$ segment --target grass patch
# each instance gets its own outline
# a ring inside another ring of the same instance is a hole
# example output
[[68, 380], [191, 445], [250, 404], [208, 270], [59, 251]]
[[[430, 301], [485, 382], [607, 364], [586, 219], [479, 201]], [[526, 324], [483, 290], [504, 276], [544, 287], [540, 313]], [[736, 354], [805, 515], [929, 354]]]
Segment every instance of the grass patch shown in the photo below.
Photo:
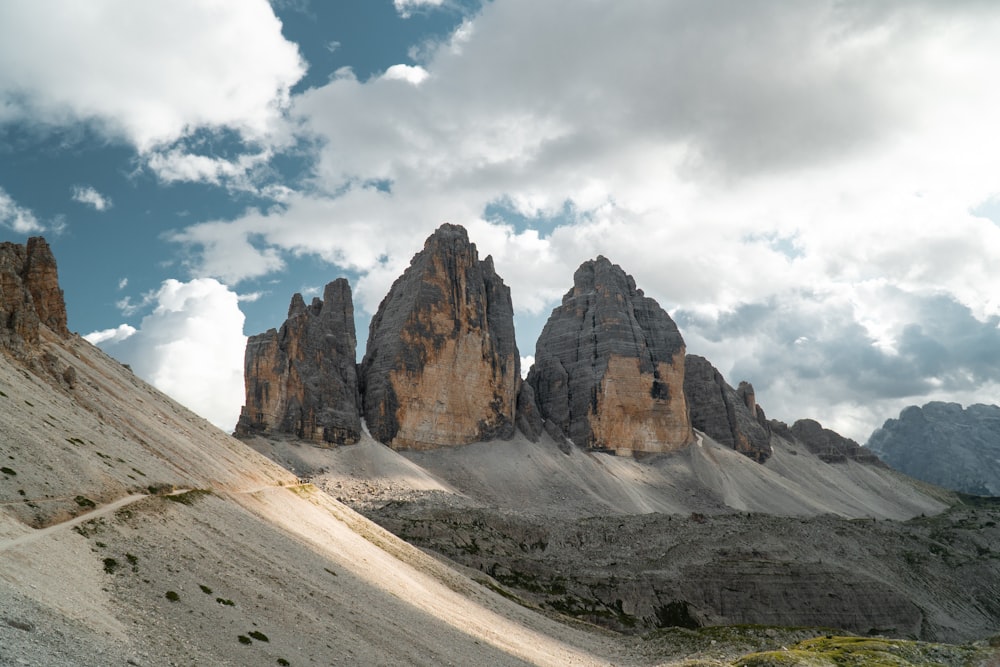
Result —
[[235, 603], [230, 599], [225, 599], [220, 597], [216, 597], [216, 602], [222, 605], [227, 606], [235, 606]]
[[239, 635], [237, 638], [240, 643], [246, 645], [248, 645], [252, 644], [252, 640], [248, 637], [244, 635]]
[[113, 558], [109, 557], [103, 559], [104, 572], [108, 574], [113, 574], [119, 568], [119, 564], [117, 560]]
[[165, 598], [172, 602], [177, 602], [180, 598], [179, 594], [172, 590], [165, 593]]
[[88, 498], [81, 495], [77, 495], [74, 499], [77, 505], [82, 508], [96, 508], [96, 503]]
[[212, 589], [207, 586], [200, 584], [199, 583], [199, 588], [201, 589], [204, 594], [210, 595], [213, 593]]
[[5, 475], [12, 476], [16, 476], [17, 473], [12, 469], [8, 467], [0, 467], [0, 473], [2, 473]]
[[174, 494], [163, 496], [167, 500], [189, 506], [194, 504], [198, 500], [203, 497], [211, 494], [211, 491], [206, 489], [195, 489], [179, 494]]
[[866, 637], [849, 637], [828, 635], [802, 641], [785, 650], [754, 653], [744, 656], [735, 662], [736, 667], [768, 667], [784, 665], [825, 665], [851, 667], [936, 667], [942, 665], [976, 664], [979, 660], [989, 656], [983, 650], [972, 646], [962, 646], [913, 641]]
[[262, 642], [269, 642], [269, 638], [263, 633], [255, 630], [248, 633], [248, 635], [252, 638]]

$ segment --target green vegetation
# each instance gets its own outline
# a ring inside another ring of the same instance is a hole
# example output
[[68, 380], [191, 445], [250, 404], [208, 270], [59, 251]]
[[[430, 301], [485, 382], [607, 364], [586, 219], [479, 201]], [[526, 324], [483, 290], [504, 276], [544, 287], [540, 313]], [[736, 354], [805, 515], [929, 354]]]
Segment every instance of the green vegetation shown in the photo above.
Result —
[[12, 476], [16, 476], [16, 472], [12, 469], [8, 467], [0, 467], [0, 473], [2, 473], [5, 475]]
[[961, 646], [882, 638], [827, 636], [802, 641], [783, 650], [758, 652], [744, 656], [735, 662], [736, 667], [774, 667], [786, 665], [809, 665], [839, 667], [932, 667], [942, 665], [974, 664], [989, 656], [984, 650], [969, 646]]
[[138, 557], [130, 553], [126, 553], [125, 557], [128, 562], [131, 566], [132, 572], [138, 572], [138, 568], [137, 565], [138, 561]]
[[216, 602], [222, 605], [227, 606], [235, 606], [235, 604], [232, 600], [219, 597], [217, 597]]
[[91, 500], [81, 495], [77, 495], [74, 499], [77, 505], [82, 508], [95, 508], [96, 504]]
[[212, 594], [212, 589], [207, 586], [200, 584], [199, 583], [199, 587], [202, 591], [204, 593], [208, 595]]
[[248, 637], [244, 635], [239, 635], [238, 637], [238, 641], [242, 644], [248, 645], [252, 644], [252, 640]]
[[206, 489], [195, 489], [182, 493], [163, 496], [166, 499], [181, 504], [190, 506], [199, 499], [207, 495], [211, 495], [211, 491]]
[[109, 557], [103, 559], [104, 571], [109, 574], [113, 574], [118, 568], [119, 564], [116, 559]]
[[77, 437], [72, 437], [70, 438], [65, 438], [67, 439], [65, 440], [71, 444], [77, 445], [81, 445], [79, 446], [85, 445], [85, 442], [81, 439]]
[[165, 598], [172, 602], [178, 602], [180, 598], [177, 592], [171, 590], [165, 593]]
[[289, 661], [283, 658], [278, 658], [277, 660], [277, 664], [283, 667], [289, 667], [290, 665]]
[[6, 393], [4, 393], [1, 389], [0, 391], [0, 397], [8, 397]]
[[269, 642], [269, 638], [263, 633], [255, 630], [248, 633], [248, 635], [252, 638], [262, 642]]

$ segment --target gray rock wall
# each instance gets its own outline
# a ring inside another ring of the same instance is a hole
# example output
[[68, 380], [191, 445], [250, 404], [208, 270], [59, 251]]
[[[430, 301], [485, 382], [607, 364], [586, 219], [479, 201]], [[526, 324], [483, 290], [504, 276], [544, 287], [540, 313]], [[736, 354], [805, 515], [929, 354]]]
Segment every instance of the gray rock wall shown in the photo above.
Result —
[[537, 343], [534, 365], [526, 381], [532, 385], [542, 418], [550, 421], [579, 447], [627, 452], [667, 452], [688, 445], [693, 439], [683, 387], [685, 345], [675, 323], [654, 300], [643, 295], [630, 275], [602, 256], [581, 265], [574, 275], [574, 285], [550, 316]]

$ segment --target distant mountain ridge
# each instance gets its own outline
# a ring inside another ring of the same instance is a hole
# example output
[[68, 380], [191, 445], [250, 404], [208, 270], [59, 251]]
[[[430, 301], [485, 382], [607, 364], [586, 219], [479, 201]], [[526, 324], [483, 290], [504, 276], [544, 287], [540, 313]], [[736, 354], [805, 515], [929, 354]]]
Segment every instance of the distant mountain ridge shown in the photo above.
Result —
[[903, 409], [898, 418], [888, 420], [869, 437], [866, 447], [892, 467], [918, 479], [950, 489], [976, 495], [1000, 496], [1000, 406], [975, 404], [965, 408], [956, 403], [930, 402], [921, 407], [911, 406]]

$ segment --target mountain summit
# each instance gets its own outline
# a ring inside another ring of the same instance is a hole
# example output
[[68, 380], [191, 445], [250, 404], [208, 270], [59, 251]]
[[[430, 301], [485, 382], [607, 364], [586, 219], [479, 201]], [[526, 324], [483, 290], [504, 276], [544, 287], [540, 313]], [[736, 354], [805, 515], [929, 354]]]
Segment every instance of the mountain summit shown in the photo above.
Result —
[[621, 267], [600, 256], [581, 265], [574, 274], [574, 285], [551, 315], [538, 340], [534, 364], [526, 380], [532, 386], [542, 417], [553, 423], [577, 446], [589, 449], [613, 450], [620, 453], [672, 451], [694, 441], [684, 390], [684, 341], [674, 322], [655, 300], [645, 296]]
[[423, 250], [417, 253], [401, 277], [396, 280], [371, 321], [365, 356], [360, 369], [364, 416], [374, 438], [395, 448], [427, 449], [513, 436], [517, 393], [521, 380], [510, 293], [494, 269], [491, 256], [481, 261], [463, 226], [443, 224], [426, 240]]

